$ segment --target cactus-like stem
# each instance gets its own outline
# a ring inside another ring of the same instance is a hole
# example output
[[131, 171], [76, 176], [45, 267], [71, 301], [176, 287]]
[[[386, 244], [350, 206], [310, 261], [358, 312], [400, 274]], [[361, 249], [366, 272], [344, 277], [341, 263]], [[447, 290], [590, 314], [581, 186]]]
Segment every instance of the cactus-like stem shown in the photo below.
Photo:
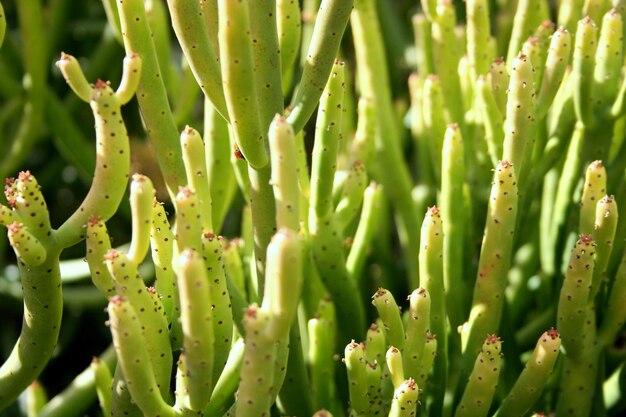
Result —
[[572, 252], [560, 294], [557, 317], [557, 328], [562, 338], [562, 344], [567, 355], [574, 360], [582, 355], [585, 339], [592, 335], [586, 335], [583, 331], [584, 324], [588, 317], [587, 305], [589, 298], [594, 267], [594, 261], [595, 243], [590, 235], [581, 235]]
[[125, 49], [129, 55], [133, 52], [140, 56], [143, 64], [142, 76], [137, 89], [137, 96], [148, 135], [154, 145], [157, 156], [170, 196], [174, 198], [179, 187], [185, 184], [185, 174], [180, 147], [177, 141], [178, 133], [172, 114], [165, 87], [150, 29], [143, 0], [116, 0], [117, 3]]
[[234, 172], [229, 161], [232, 151], [230, 145], [228, 127], [226, 121], [222, 118], [209, 101], [205, 98], [204, 107], [204, 139], [207, 183], [209, 183], [209, 187], [211, 198], [211, 206], [213, 230], [220, 232], [225, 217], [236, 191], [236, 184]]
[[[462, 136], [458, 125], [453, 124], [448, 127], [444, 140], [442, 158], [443, 162], [442, 169], [442, 178], [440, 200], [443, 240], [443, 277], [447, 311], [452, 327], [456, 327], [462, 323], [463, 306], [462, 293], [464, 282], [461, 264], [456, 260], [464, 259], [463, 254], [464, 226], [465, 214], [463, 208], [463, 190], [465, 182], [464, 149]], [[423, 281], [421, 285], [426, 286]]]
[[429, 332], [426, 336], [426, 340], [424, 348], [424, 351], [420, 360], [419, 369], [419, 373], [417, 378], [418, 386], [422, 387], [426, 387], [427, 382], [434, 363], [436, 358], [437, 344], [437, 338]]
[[572, 77], [575, 109], [577, 118], [586, 127], [590, 127], [594, 125], [593, 102], [593, 94], [592, 89], [595, 64], [595, 55], [597, 44], [597, 34], [598, 30], [593, 20], [587, 16], [578, 22], [573, 58], [572, 71]]
[[478, 99], [478, 106], [485, 128], [485, 139], [487, 143], [487, 147], [492, 164], [496, 167], [498, 159], [503, 152], [504, 131], [503, 124], [503, 118], [498, 107], [494, 94], [491, 79], [491, 77], [486, 77], [480, 76], [476, 82], [475, 88]]
[[563, 80], [569, 60], [571, 48], [571, 36], [569, 32], [561, 26], [552, 36], [546, 60], [540, 87], [538, 85], [537, 108], [537, 119], [541, 120], [548, 111], [552, 103]]
[[480, 352], [477, 357], [471, 374], [461, 401], [458, 406], [455, 413], [455, 417], [471, 416], [472, 417], [483, 417], [487, 415], [496, 390], [502, 363], [501, 352], [501, 345], [502, 343], [498, 337], [494, 335], [490, 335], [486, 339]]
[[604, 113], [608, 106], [612, 105], [618, 91], [619, 83], [620, 79], [619, 75], [623, 65], [623, 38], [622, 40], [623, 29], [622, 16], [617, 9], [612, 9], [603, 16], [601, 29], [595, 58], [596, 64], [593, 75], [594, 107], [599, 111]]
[[489, 70], [493, 92], [500, 114], [504, 117], [507, 107], [507, 93], [510, 80], [509, 72], [505, 62], [502, 58], [496, 58], [492, 63]]
[[[105, 262], [116, 284], [118, 293], [125, 297], [135, 310], [133, 314], [138, 319], [137, 324], [142, 330], [138, 332], [150, 362], [150, 371], [153, 375], [163, 398], [167, 398], [169, 394], [169, 384], [172, 365], [172, 356], [167, 329], [167, 324], [164, 314], [155, 307], [155, 303], [138, 273], [137, 266], [124, 254], [113, 249], [105, 255]], [[123, 364], [124, 376], [128, 378]]]
[[367, 175], [365, 167], [361, 161], [357, 160], [352, 165], [343, 183], [341, 198], [335, 209], [335, 213], [336, 219], [341, 230], [345, 230], [356, 216], [363, 200], [364, 191], [367, 184]]
[[528, 360], [524, 369], [518, 378], [510, 392], [500, 406], [495, 416], [498, 417], [508, 416], [513, 417], [520, 417], [526, 414], [541, 395], [543, 389], [547, 384], [558, 357], [561, 344], [560, 336], [556, 330], [552, 329], [544, 332], [538, 341], [532, 355]]
[[[84, 228], [90, 216], [97, 216], [106, 221], [116, 212], [124, 193], [129, 174], [130, 164], [130, 154], [128, 134], [121, 116], [121, 104], [120, 100], [107, 83], [99, 80], [90, 89], [89, 100], [96, 123], [96, 167], [93, 180], [89, 191], [79, 208], [63, 224], [58, 231], [57, 238], [61, 247], [67, 247], [75, 244], [84, 237]], [[66, 62], [75, 62], [67, 55], [63, 55], [59, 63], [59, 68], [63, 71], [69, 68], [64, 66]], [[82, 95], [82, 87], [75, 88]], [[64, 72], [66, 79], [70, 79], [68, 74]], [[127, 90], [126, 95], [131, 92]]]
[[7, 199], [13, 210], [0, 205], [0, 222], [7, 226], [10, 241], [19, 259], [18, 263], [23, 291], [24, 315], [20, 335], [11, 353], [0, 368], [0, 409], [11, 403], [39, 375], [50, 358], [57, 343], [61, 322], [63, 301], [59, 265], [60, 248], [55, 240], [56, 236], [49, 227], [50, 223], [45, 202], [34, 177], [27, 172], [22, 172], [17, 181], [8, 181], [5, 190]]
[[174, 236], [162, 204], [154, 200], [153, 205], [150, 242], [151, 242], [151, 253], [155, 268], [156, 281], [155, 284], [157, 291], [161, 296], [166, 316], [169, 322], [174, 324], [178, 322], [178, 313], [175, 308], [176, 288], [176, 282], [173, 269], [172, 269]]
[[282, 84], [283, 90], [289, 90], [293, 74], [293, 66], [296, 60], [300, 46], [301, 34], [300, 2], [293, 0], [276, 0], [276, 21], [281, 63]]
[[262, 130], [267, 132], [267, 128], [277, 113], [282, 114], [284, 110], [284, 104], [282, 84], [281, 55], [277, 30], [276, 0], [267, 0], [265, 1], [250, 1], [248, 4], [250, 16], [250, 31], [252, 51], [254, 66], [254, 84], [257, 92], [259, 115]]
[[202, 259], [198, 253], [188, 249], [181, 254], [178, 260], [178, 284], [181, 308], [181, 320], [184, 337], [183, 342], [188, 390], [189, 406], [191, 410], [199, 411], [205, 408], [209, 401], [213, 385], [213, 359], [215, 347], [211, 308], [209, 308], [213, 303], [210, 292], [208, 279]]
[[367, 363], [365, 359], [364, 345], [357, 343], [354, 340], [346, 346], [344, 354], [344, 360], [347, 370], [349, 387], [350, 401], [350, 409], [359, 416], [368, 414], [369, 410], [369, 403], [366, 395], [367, 391], [366, 379], [365, 375], [366, 371]]
[[473, 360], [479, 349], [486, 334], [490, 334], [497, 330], [501, 319], [504, 299], [504, 290], [506, 282], [506, 274], [510, 266], [517, 208], [517, 193], [516, 172], [511, 164], [506, 161], [501, 161], [496, 169], [490, 197], [488, 212], [479, 263], [469, 323], [469, 334], [464, 347], [465, 360]]
[[235, 393], [238, 386], [244, 353], [244, 339], [240, 338], [233, 345], [229, 353], [227, 362], [218, 380], [212, 393], [210, 402], [204, 411], [204, 416], [224, 415], [228, 409], [235, 401]]
[[86, 240], [87, 251], [86, 258], [90, 270], [92, 281], [101, 292], [107, 296], [111, 296], [115, 295], [115, 284], [108, 270], [104, 264], [104, 256], [111, 248], [111, 243], [107, 228], [102, 220], [97, 217], [91, 217], [87, 223]]
[[269, 161], [268, 154], [266, 150], [266, 138], [261, 125], [257, 92], [255, 85], [254, 68], [251, 37], [250, 32], [249, 8], [248, 1], [234, 2], [227, 0], [219, 0], [218, 4], [220, 17], [219, 23], [220, 61], [222, 73], [223, 88], [230, 120], [236, 134], [236, 140], [243, 155], [250, 166], [257, 169], [264, 167]]
[[76, 58], [63, 52], [60, 59], [56, 65], [61, 71], [67, 83], [77, 96], [86, 103], [90, 102], [92, 97], [93, 89], [87, 80]]
[[124, 58], [123, 63], [123, 69], [122, 78], [115, 94], [120, 104], [123, 105], [127, 104], [133, 97], [138, 88], [141, 77], [142, 69], [142, 61], [138, 55], [133, 52]]
[[595, 255], [595, 260], [590, 297], [590, 302], [594, 300], [599, 291], [602, 286], [608, 284], [606, 281], [607, 269], [613, 248], [618, 221], [618, 206], [613, 196], [604, 196], [597, 204], [594, 229], [592, 236], [596, 244]]
[[525, 55], [521, 54], [512, 62], [512, 67], [506, 111], [505, 131], [503, 159], [513, 164], [520, 179], [525, 166], [529, 161], [529, 156], [535, 141], [535, 89], [533, 76], [534, 72], [530, 59]]
[[[228, 120], [228, 115], [223, 90], [218, 56], [211, 42], [209, 31], [211, 26], [205, 24], [205, 18], [211, 18], [211, 13], [202, 9], [202, 3], [209, 4], [209, 1], [201, 2], [193, 1], [167, 0], [173, 27], [184, 54], [198, 83], [204, 94], [211, 102], [222, 116]], [[214, 18], [218, 17], [213, 13]]]
[[267, 330], [270, 322], [270, 315], [262, 308], [252, 305], [246, 312], [244, 316], [244, 326], [246, 333], [244, 358], [237, 397], [236, 412], [236, 417], [258, 417], [268, 415], [271, 404], [280, 387], [275, 386], [273, 366], [276, 358], [276, 343], [274, 339], [269, 339]]
[[39, 381], [35, 380], [28, 387], [26, 391], [26, 397], [25, 401], [26, 405], [26, 413], [28, 417], [36, 417], [47, 403], [48, 399], [45, 389]]
[[338, 52], [341, 39], [350, 17], [354, 0], [322, 0], [315, 22], [313, 33], [304, 64], [303, 72], [295, 95], [290, 105], [290, 111], [287, 119], [296, 133], [302, 129], [311, 116], [317, 105], [323, 90], [331, 73], [334, 62]]
[[543, 0], [521, 0], [518, 5], [513, 22], [513, 28], [508, 48], [507, 63], [509, 68], [514, 67], [513, 61], [520, 51], [523, 43], [533, 32], [541, 22], [549, 18], [547, 14], [547, 3]]
[[278, 228], [285, 227], [297, 232], [300, 225], [300, 211], [299, 207], [300, 199], [300, 194], [298, 186], [298, 181], [296, 153], [296, 140], [293, 133], [293, 130], [284, 117], [277, 115], [272, 122], [269, 129], [269, 139], [272, 173], [272, 178], [271, 182], [274, 190], [274, 195], [276, 202], [276, 223]]
[[425, 288], [421, 287], [412, 292], [409, 298], [410, 301], [408, 321], [406, 325], [404, 352], [404, 368], [406, 376], [418, 379], [420, 368], [420, 364], [422, 360], [426, 343], [426, 337], [430, 328], [430, 321], [431, 299], [428, 292]]
[[131, 245], [128, 251], [128, 258], [137, 265], [141, 264], [146, 255], [149, 248], [150, 236], [152, 221], [153, 205], [155, 190], [149, 178], [143, 175], [135, 174], [132, 178], [130, 194], [130, 201], [132, 216], [132, 236]]
[[277, 340], [283, 340], [288, 334], [289, 328], [295, 319], [302, 282], [301, 246], [296, 232], [289, 229], [284, 228], [279, 230], [270, 243], [268, 250], [267, 277], [265, 283], [265, 294], [261, 308], [266, 312], [269, 318], [269, 324], [266, 330], [268, 337]]
[[115, 296], [110, 299], [108, 307], [109, 321], [118, 358], [119, 363], [123, 371], [127, 386], [135, 402], [147, 417], [154, 417], [161, 416], [165, 417], [174, 416], [174, 411], [164, 400], [161, 394], [163, 387], [160, 387], [155, 377], [151, 359], [142, 336], [142, 324], [136, 313], [130, 301], [122, 296]]
[[392, 345], [387, 351], [386, 356], [386, 360], [387, 366], [389, 370], [391, 379], [393, 385], [396, 390], [401, 386], [404, 381], [404, 374], [402, 352]]
[[626, 321], [626, 256], [622, 255], [621, 261], [611, 287], [608, 299], [607, 307], [604, 314], [604, 318], [598, 332], [598, 338], [602, 346], [611, 345]]
[[195, 192], [190, 187], [182, 187], [176, 198], [176, 205], [177, 209], [176, 214], [175, 236], [176, 246], [175, 252], [180, 253], [186, 249], [192, 249], [197, 252], [201, 252], [201, 217], [199, 209], [198, 198]]
[[490, 38], [489, 3], [484, 0], [471, 0], [466, 3], [467, 15], [467, 35], [468, 39], [467, 46], [470, 63], [471, 73], [471, 79], [474, 80], [480, 75], [486, 74], [489, 68], [490, 62], [489, 50], [488, 45]]
[[432, 32], [434, 48], [433, 52], [436, 70], [441, 80], [441, 87], [445, 102], [445, 110], [448, 123], [457, 123], [462, 126], [464, 123], [464, 104], [462, 98], [462, 93], [459, 75], [457, 69], [460, 55], [457, 49], [457, 44], [455, 36], [456, 17], [453, 5], [451, 1], [444, 1], [437, 3], [436, 15], [433, 19]]
[[187, 126], [181, 134], [180, 138], [187, 179], [189, 186], [196, 193], [197, 197], [198, 211], [200, 215], [202, 229], [206, 231], [212, 231], [213, 227], [211, 214], [212, 210], [212, 199], [210, 193], [209, 184], [207, 180], [207, 174], [204, 144], [200, 135], [195, 129]]
[[587, 167], [582, 195], [580, 201], [580, 216], [578, 230], [580, 234], [592, 234], [595, 228], [596, 214], [597, 205], [601, 198], [606, 195], [607, 179], [606, 170], [602, 162], [598, 160], [593, 162]]
[[362, 273], [370, 246], [374, 237], [379, 218], [376, 214], [381, 208], [383, 196], [383, 189], [379, 184], [372, 183], [365, 189], [363, 199], [363, 205], [356, 233], [348, 256], [346, 262], [346, 267], [350, 275], [355, 282], [360, 283], [364, 277]]
[[444, 235], [439, 207], [433, 206], [426, 213], [421, 231], [421, 238], [420, 242], [421, 248], [419, 255], [420, 265], [420, 277], [421, 283], [431, 296], [430, 331], [437, 336], [437, 353], [434, 366], [434, 384], [436, 407], [441, 407], [446, 383], [448, 365], [447, 342], [448, 336], [444, 281]]
[[416, 408], [418, 403], [419, 391], [417, 383], [412, 379], [408, 379], [401, 384], [395, 391], [389, 417], [414, 417], [416, 414]]
[[335, 366], [333, 357], [335, 351], [334, 346], [336, 335], [335, 309], [332, 302], [322, 299], [319, 304], [317, 316], [308, 321], [309, 347], [308, 357], [310, 365], [310, 374], [312, 389], [312, 401], [314, 409], [332, 404], [335, 396], [334, 385], [334, 370]]
[[437, 180], [441, 177], [441, 158], [442, 148], [446, 127], [445, 113], [440, 110], [444, 107], [442, 88], [442, 84], [438, 76], [432, 75], [426, 79], [423, 89], [423, 114], [424, 128], [427, 133], [430, 155], [436, 176]]
[[111, 389], [113, 382], [113, 378], [108, 364], [97, 357], [93, 357], [90, 367], [93, 371], [96, 389], [99, 405], [103, 412], [103, 415], [107, 416], [111, 415], [111, 408], [112, 394]]
[[40, 266], [46, 259], [47, 254], [46, 249], [38, 239], [29, 231], [28, 227], [17, 221], [7, 226], [9, 241], [20, 263], [35, 266]]
[[431, 74], [435, 73], [435, 69], [433, 59], [432, 26], [430, 21], [424, 14], [418, 13], [412, 17], [412, 24], [415, 37], [415, 43], [417, 47], [417, 67], [421, 74]]
[[372, 303], [376, 308], [380, 317], [384, 324], [384, 331], [388, 343], [402, 350], [404, 346], [404, 326], [400, 314], [400, 310], [392, 294], [388, 291], [382, 288], [380, 288], [372, 297], [373, 301]]
[[224, 267], [222, 250], [222, 246], [219, 240], [215, 234], [211, 232], [206, 232], [202, 234], [202, 252], [207, 273], [211, 297], [211, 307], [213, 323], [213, 330], [215, 337], [214, 374], [214, 380], [216, 380], [228, 357], [228, 352], [232, 345], [233, 319], [233, 315], [229, 293], [227, 287], [227, 283], [224, 272]]

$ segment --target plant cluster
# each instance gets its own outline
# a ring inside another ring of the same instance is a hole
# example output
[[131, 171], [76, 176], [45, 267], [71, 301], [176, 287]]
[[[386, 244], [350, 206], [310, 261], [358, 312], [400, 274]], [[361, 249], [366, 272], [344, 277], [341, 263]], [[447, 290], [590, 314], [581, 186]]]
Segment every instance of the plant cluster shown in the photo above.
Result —
[[[61, 42], [55, 33], [69, 18], [70, 0], [22, 0], [0, 6], [0, 127], [4, 139], [0, 173], [11, 175], [49, 135], [66, 160], [87, 176], [90, 190], [65, 220], [49, 209], [34, 169], [7, 179], [0, 216], [19, 269], [20, 290], [11, 292], [8, 278], [0, 278], [0, 301], [17, 297], [23, 304], [21, 332], [0, 368], [0, 413], [36, 417], [95, 415], [160, 417], [367, 416], [610, 416], [626, 410], [626, 351], [623, 346], [626, 311], [626, 222], [618, 220], [618, 203], [626, 199], [626, 90], [624, 26], [625, 4], [620, 0], [562, 0], [557, 7], [546, 0], [468, 0], [454, 5], [450, 0], [422, 0], [421, 4], [387, 0], [103, 0], [102, 43], [86, 61], [61, 52], [54, 70], [46, 59]], [[42, 382], [64, 331], [63, 313], [72, 305], [82, 311], [105, 309], [111, 345], [59, 393], [50, 399]], [[133, 174], [134, 133], [148, 137], [159, 165], [156, 173]], [[95, 125], [95, 160], [78, 118], [87, 103]], [[73, 94], [61, 101], [47, 77], [62, 77]], [[85, 265], [62, 254], [84, 241]], [[120, 232], [111, 228], [118, 214], [128, 220]], [[114, 84], [97, 78], [112, 67]], [[129, 244], [113, 245], [112, 237], [119, 233]], [[408, 26], [402, 16], [408, 10], [417, 12]]]

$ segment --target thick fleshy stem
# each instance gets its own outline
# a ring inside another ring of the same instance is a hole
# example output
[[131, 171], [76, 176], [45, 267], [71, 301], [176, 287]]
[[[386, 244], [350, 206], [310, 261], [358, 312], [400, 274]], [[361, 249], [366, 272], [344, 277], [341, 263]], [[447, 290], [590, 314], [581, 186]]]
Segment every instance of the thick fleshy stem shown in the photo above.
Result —
[[359, 334], [365, 326], [364, 309], [355, 286], [347, 271], [343, 254], [341, 238], [334, 220], [332, 197], [333, 181], [337, 163], [338, 143], [340, 139], [340, 131], [344, 84], [344, 68], [342, 63], [336, 62], [321, 101], [316, 128], [316, 134], [311, 172], [311, 186], [309, 228], [311, 234], [314, 258], [322, 280], [336, 304], [337, 309], [338, 325], [342, 334], [348, 337]]
[[615, 339], [626, 321], [626, 256], [622, 255], [620, 264], [613, 281], [608, 298], [607, 305], [602, 323], [598, 332], [598, 340], [602, 346], [607, 346], [614, 342]]
[[394, 389], [398, 389], [404, 381], [404, 374], [402, 352], [397, 348], [393, 346], [390, 346], [386, 354], [386, 363], [390, 374], [390, 378], [392, 382]]
[[340, 43], [351, 13], [354, 0], [322, 0], [316, 19], [303, 70], [296, 93], [290, 105], [290, 110], [287, 120], [293, 127], [295, 133], [299, 132], [310, 118], [318, 104], [324, 88], [331, 73], [333, 65], [339, 49]]
[[520, 417], [526, 414], [541, 395], [553, 370], [559, 354], [561, 343], [560, 335], [556, 330], [552, 329], [543, 333], [539, 339], [531, 356], [528, 360], [524, 369], [518, 378], [515, 384], [502, 403], [494, 417]]
[[495, 59], [492, 63], [489, 70], [493, 92], [498, 108], [503, 118], [506, 113], [507, 105], [507, 94], [510, 76], [504, 59], [500, 57]]
[[357, 215], [364, 196], [364, 191], [368, 183], [366, 168], [360, 160], [356, 160], [350, 167], [346, 177], [342, 185], [341, 196], [335, 210], [335, 216], [340, 230], [345, 230]]
[[447, 121], [451, 123], [457, 123], [462, 127], [464, 124], [464, 104], [462, 98], [462, 93], [459, 75], [457, 70], [460, 55], [457, 49], [457, 44], [454, 29], [456, 25], [456, 15], [451, 1], [445, 0], [437, 4], [436, 16], [433, 18], [432, 33], [434, 47], [433, 52], [436, 70], [441, 80], [441, 88], [443, 93], [445, 104], [445, 112], [447, 116]]
[[[120, 295], [110, 298], [108, 308], [109, 322], [119, 363], [124, 374], [125, 381], [134, 401], [147, 417], [171, 417], [175, 415], [173, 410], [164, 400], [160, 392], [161, 390], [155, 378], [151, 361], [141, 330], [142, 324], [129, 300]], [[169, 389], [169, 385], [165, 388]]]
[[115, 288], [115, 284], [110, 274], [103, 261], [105, 255], [111, 248], [111, 243], [107, 228], [102, 220], [98, 217], [92, 216], [88, 221], [86, 228], [86, 250], [87, 248], [86, 258], [90, 271], [93, 284], [106, 296], [112, 296], [116, 294]]
[[276, 21], [281, 63], [282, 86], [284, 91], [288, 91], [291, 84], [294, 70], [293, 68], [297, 58], [300, 47], [301, 33], [300, 2], [296, 0], [276, 0]]
[[276, 342], [267, 331], [270, 321], [270, 313], [252, 304], [244, 314], [244, 327], [246, 332], [244, 357], [236, 403], [236, 417], [257, 417], [269, 415], [269, 410], [272, 402], [278, 392], [279, 387], [275, 386], [273, 366], [276, 358]]
[[442, 146], [446, 130], [446, 123], [445, 114], [442, 110], [444, 103], [442, 89], [442, 83], [437, 75], [432, 75], [426, 78], [423, 89], [423, 106], [421, 110], [423, 119], [424, 127], [433, 167], [437, 182], [441, 177]]
[[594, 230], [592, 234], [594, 242], [596, 243], [595, 254], [595, 261], [589, 302], [592, 302], [602, 287], [608, 284], [607, 279], [607, 270], [615, 239], [618, 221], [618, 206], [613, 196], [604, 196], [597, 204], [595, 215], [595, 221]]
[[261, 124], [257, 91], [255, 86], [254, 63], [250, 30], [249, 9], [248, 1], [233, 2], [229, 0], [219, 0], [218, 4], [220, 17], [219, 22], [220, 60], [224, 93], [230, 121], [236, 134], [236, 141], [244, 157], [250, 166], [256, 169], [262, 168], [270, 161], [266, 147], [266, 137]]
[[201, 235], [202, 227], [197, 194], [190, 187], [182, 187], [177, 195], [175, 200], [176, 208], [175, 243], [174, 253], [181, 253], [186, 249], [192, 249], [200, 253], [202, 248], [201, 241]]
[[61, 249], [55, 239], [55, 235], [49, 226], [50, 222], [43, 196], [35, 179], [29, 172], [22, 172], [17, 180], [8, 180], [5, 189], [8, 202], [12, 210], [0, 204], [0, 223], [6, 225], [9, 231], [9, 239], [18, 257], [18, 266], [23, 294], [24, 316], [20, 335], [11, 353], [0, 368], [0, 411], [12, 402], [37, 378], [52, 355], [57, 342], [61, 323], [63, 299], [59, 266], [59, 257]]
[[205, 22], [204, 13], [202, 9], [201, 2], [195, 1], [167, 0], [173, 27], [184, 54], [198, 83], [204, 94], [223, 117], [228, 120], [228, 115], [222, 85], [219, 60], [216, 51], [211, 44], [211, 39], [208, 26]]
[[213, 386], [213, 361], [215, 346], [212, 311], [210, 307], [213, 303], [209, 287], [209, 280], [205, 270], [204, 263], [200, 255], [192, 250], [187, 249], [178, 258], [178, 282], [181, 310], [181, 321], [184, 335], [183, 344], [188, 390], [187, 394], [190, 409], [196, 411], [204, 409], [208, 404]]
[[[463, 190], [465, 183], [464, 150], [462, 134], [457, 124], [453, 124], [448, 127], [444, 140], [442, 156], [442, 176], [440, 200], [443, 240], [443, 278], [447, 311], [453, 329], [462, 324], [463, 316], [463, 306], [462, 293], [464, 285], [462, 264], [458, 259], [464, 259], [464, 228], [465, 216], [463, 200]], [[435, 333], [438, 330], [432, 329]]]
[[503, 124], [503, 118], [498, 107], [494, 94], [491, 77], [486, 77], [480, 76], [476, 82], [475, 91], [477, 95], [478, 104], [477, 108], [480, 113], [480, 117], [483, 122], [485, 129], [485, 138], [489, 155], [494, 168], [503, 152], [504, 131]]
[[210, 307], [213, 321], [213, 330], [215, 337], [215, 350], [213, 370], [213, 379], [217, 379], [228, 358], [228, 353], [232, 345], [233, 323], [233, 313], [224, 270], [223, 249], [220, 241], [214, 233], [210, 232], [206, 232], [202, 234], [202, 253], [208, 278], [211, 301]]
[[495, 335], [489, 335], [485, 341], [481, 350], [477, 357], [471, 374], [461, 401], [458, 406], [455, 413], [455, 417], [482, 417], [487, 416], [490, 407], [495, 393], [502, 364], [501, 351], [501, 340]]
[[604, 113], [613, 103], [619, 90], [620, 75], [623, 65], [623, 26], [622, 17], [616, 9], [612, 9], [603, 16], [595, 59], [596, 64], [593, 75], [594, 107], [596, 112]]
[[395, 346], [399, 349], [402, 350], [404, 346], [404, 326], [400, 314], [400, 310], [392, 294], [388, 291], [382, 288], [380, 288], [372, 297], [373, 301], [372, 303], [376, 308], [381, 319], [384, 325], [383, 329], [387, 340], [389, 344]]
[[478, 76], [485, 75], [489, 69], [490, 61], [493, 57], [489, 56], [490, 29], [489, 12], [489, 3], [484, 0], [471, 0], [466, 2], [467, 18], [467, 43], [468, 55], [470, 63], [471, 80], [476, 80]]
[[587, 308], [592, 281], [594, 266], [595, 243], [590, 235], [581, 235], [572, 252], [561, 290], [558, 307], [557, 318], [557, 328], [562, 338], [563, 347], [568, 357], [574, 360], [579, 359], [582, 355], [587, 338], [592, 336], [584, 333], [585, 322], [588, 318], [589, 313], [593, 313]]
[[345, 347], [343, 360], [347, 369], [350, 399], [350, 409], [357, 415], [367, 415], [369, 410], [370, 405], [368, 401], [367, 394], [366, 376], [365, 376], [367, 364], [364, 351], [365, 347], [362, 343], [358, 344], [354, 340]]
[[540, 86], [535, 86], [538, 88], [538, 92], [536, 105], [537, 119], [541, 120], [548, 111], [552, 103], [563, 80], [569, 60], [571, 48], [571, 37], [570, 32], [561, 27], [553, 34], [547, 56]]
[[272, 178], [271, 182], [274, 190], [274, 195], [276, 202], [276, 223], [278, 228], [285, 227], [297, 232], [300, 225], [300, 211], [299, 207], [300, 199], [300, 194], [298, 185], [298, 181], [296, 153], [296, 140], [293, 133], [293, 130], [284, 117], [276, 115], [269, 128], [269, 139], [272, 173]]
[[112, 392], [113, 378], [109, 366], [106, 362], [102, 361], [97, 357], [93, 357], [90, 367], [94, 375], [95, 386], [99, 404], [104, 416], [111, 416], [111, 411]]
[[513, 22], [513, 28], [508, 48], [507, 65], [510, 69], [513, 65], [513, 61], [522, 48], [522, 44], [530, 37], [542, 21], [549, 19], [549, 15], [546, 0], [523, 0], [518, 3]]
[[132, 51], [136, 53], [141, 57], [143, 64], [143, 73], [137, 89], [137, 97], [147, 132], [155, 148], [160, 167], [163, 174], [170, 197], [174, 198], [179, 187], [185, 184], [185, 174], [181, 150], [177, 140], [178, 132], [171, 110], [152, 38], [143, 0], [116, 0], [120, 17], [121, 29], [125, 48], [128, 55]]
[[138, 265], [142, 263], [149, 249], [152, 220], [153, 204], [155, 192], [154, 187], [148, 177], [136, 173], [132, 178], [130, 193], [130, 201], [132, 216], [132, 234], [131, 245], [128, 251], [128, 256], [131, 261]]
[[383, 189], [379, 184], [372, 183], [365, 189], [363, 199], [363, 205], [356, 232], [346, 262], [346, 267], [351, 277], [358, 285], [364, 278], [362, 273], [371, 243], [375, 235], [379, 217], [374, 213], [378, 213], [381, 208], [383, 196]]
[[437, 344], [437, 337], [428, 332], [426, 336], [426, 339], [424, 347], [424, 351], [420, 360], [419, 369], [419, 373], [417, 378], [418, 386], [423, 387], [427, 387], [429, 376], [436, 358]]
[[426, 343], [426, 339], [430, 325], [430, 319], [431, 299], [428, 292], [425, 288], [421, 287], [412, 292], [409, 298], [410, 303], [408, 312], [409, 316], [406, 325], [404, 348], [404, 370], [407, 377], [418, 379], [420, 370], [420, 365], [423, 356]]
[[606, 195], [607, 179], [606, 170], [602, 162], [598, 160], [591, 163], [587, 168], [584, 182], [582, 195], [580, 201], [580, 214], [578, 230], [580, 234], [592, 234], [595, 228], [596, 212], [597, 205], [601, 198]]
[[204, 416], [224, 415], [228, 409], [235, 402], [235, 393], [238, 386], [244, 353], [244, 339], [240, 337], [233, 345], [229, 353], [228, 360], [217, 381], [213, 390], [210, 401], [204, 412]]
[[210, 193], [209, 183], [207, 179], [207, 173], [205, 157], [205, 146], [199, 133], [188, 125], [181, 134], [180, 138], [188, 185], [196, 193], [197, 197], [198, 210], [200, 214], [201, 224], [203, 230], [213, 230], [212, 217], [212, 199]]
[[333, 357], [335, 353], [336, 328], [335, 311], [333, 303], [328, 300], [322, 299], [319, 304], [317, 316], [308, 321], [309, 347], [308, 357], [310, 366], [310, 374], [312, 390], [312, 401], [314, 409], [324, 406], [328, 406], [334, 403], [336, 394], [334, 381], [335, 365]]
[[66, 247], [74, 245], [84, 237], [84, 228], [90, 216], [97, 216], [106, 221], [117, 211], [125, 190], [130, 168], [130, 152], [128, 135], [121, 114], [121, 106], [131, 99], [138, 85], [142, 63], [137, 54], [130, 54], [125, 60], [123, 77], [117, 92], [113, 92], [109, 84], [99, 80], [92, 87], [88, 84], [75, 58], [63, 53], [57, 64], [70, 86], [81, 99], [90, 103], [96, 123], [96, 167], [90, 190], [78, 209], [63, 224], [58, 230], [57, 237], [60, 247]]
[[496, 169], [490, 197], [487, 217], [473, 297], [472, 308], [467, 328], [462, 333], [465, 367], [468, 372], [469, 365], [468, 361], [472, 361], [479, 350], [486, 334], [491, 334], [498, 329], [501, 320], [507, 272], [510, 266], [517, 209], [517, 192], [516, 173], [513, 166], [508, 161], [501, 161]]
[[431, 298], [430, 325], [430, 331], [437, 336], [437, 352], [434, 365], [433, 392], [434, 397], [433, 410], [440, 410], [443, 405], [448, 368], [448, 335], [444, 281], [444, 235], [439, 207], [433, 206], [428, 209], [423, 222], [420, 241], [421, 249], [419, 254], [420, 268], [420, 282], [428, 292]]
[[579, 21], [577, 27], [571, 77], [572, 77], [574, 103], [577, 119], [587, 128], [592, 127], [595, 122], [595, 116], [593, 112], [594, 101], [592, 88], [594, 79], [595, 57], [597, 42], [597, 34], [598, 30], [594, 22], [588, 16]]
[[156, 279], [155, 286], [161, 297], [167, 319], [175, 327], [178, 322], [179, 312], [176, 302], [177, 297], [176, 282], [173, 269], [174, 237], [167, 215], [162, 204], [154, 200], [153, 205], [150, 242], [151, 246], [151, 257], [155, 266], [155, 271]]
[[35, 380], [28, 387], [26, 391], [26, 397], [25, 401], [27, 417], [36, 417], [46, 404], [48, 400], [47, 394], [44, 387], [39, 381]]
[[211, 209], [213, 229], [218, 232], [221, 230], [225, 217], [235, 195], [237, 187], [234, 172], [230, 162], [232, 151], [230, 146], [228, 126], [226, 122], [207, 99], [204, 100], [204, 139], [206, 171], [206, 175], [211, 197]]
[[[135, 310], [133, 314], [138, 321], [136, 326], [141, 326], [142, 330], [137, 332], [151, 365], [150, 370], [160, 390], [162, 398], [167, 398], [169, 394], [169, 384], [172, 365], [172, 356], [165, 315], [154, 306], [155, 302], [138, 273], [137, 266], [124, 254], [112, 249], [105, 256], [105, 263], [115, 282], [118, 293], [125, 297]], [[127, 379], [126, 369], [122, 365], [126, 382], [130, 385]], [[130, 329], [119, 329], [119, 331], [134, 331]], [[139, 406], [139, 401], [133, 396]]]
[[389, 417], [414, 417], [416, 414], [416, 408], [418, 403], [419, 391], [417, 383], [412, 379], [408, 379], [401, 384], [395, 391]]
[[513, 62], [512, 66], [506, 112], [505, 127], [505, 134], [503, 146], [503, 159], [514, 165], [518, 178], [522, 178], [522, 173], [529, 169], [524, 166], [529, 163], [529, 157], [534, 146], [536, 133], [535, 100], [534, 70], [529, 57], [520, 53]]

